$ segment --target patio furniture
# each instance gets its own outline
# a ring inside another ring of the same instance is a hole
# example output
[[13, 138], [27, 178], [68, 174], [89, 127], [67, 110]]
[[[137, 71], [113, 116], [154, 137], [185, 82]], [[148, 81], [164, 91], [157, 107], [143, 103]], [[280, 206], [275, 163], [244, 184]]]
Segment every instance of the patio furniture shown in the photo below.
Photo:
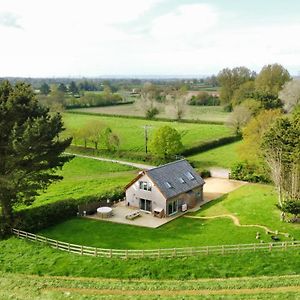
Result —
[[100, 207], [98, 208], [97, 209], [97, 214], [99, 217], [104, 219], [105, 218], [109, 218], [113, 215], [112, 212], [112, 208], [110, 207]]
[[133, 211], [133, 212], [126, 215], [126, 219], [133, 220], [141, 215], [139, 210], [135, 210], [137, 211]]

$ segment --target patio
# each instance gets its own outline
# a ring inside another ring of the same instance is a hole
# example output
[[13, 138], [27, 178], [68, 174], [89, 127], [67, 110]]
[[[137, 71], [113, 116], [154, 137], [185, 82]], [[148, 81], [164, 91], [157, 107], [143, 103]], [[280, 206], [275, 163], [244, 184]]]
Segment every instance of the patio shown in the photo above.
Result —
[[218, 178], [209, 178], [205, 180], [204, 191], [204, 201], [203, 201], [195, 207], [185, 212], [180, 212], [170, 217], [164, 218], [158, 218], [149, 213], [141, 211], [139, 216], [131, 220], [126, 218], [127, 215], [131, 214], [137, 210], [137, 208], [129, 207], [125, 205], [125, 201], [121, 201], [113, 205], [112, 210], [112, 216], [108, 218], [102, 218], [97, 214], [85, 216], [88, 218], [106, 221], [131, 225], [145, 227], [153, 228], [157, 228], [189, 212], [193, 212], [198, 210], [206, 203], [218, 198], [223, 195], [228, 193], [247, 183], [244, 182], [226, 179]]
[[131, 225], [153, 228], [157, 228], [181, 216], [188, 212], [180, 212], [173, 216], [166, 218], [158, 218], [153, 216], [153, 214], [148, 213], [141, 211], [139, 216], [131, 220], [126, 218], [126, 216], [132, 213], [138, 209], [130, 207], [125, 205], [125, 200], [117, 203], [112, 207], [113, 211], [113, 215], [109, 218], [102, 219], [98, 214], [91, 215], [85, 216], [88, 218], [106, 221]]

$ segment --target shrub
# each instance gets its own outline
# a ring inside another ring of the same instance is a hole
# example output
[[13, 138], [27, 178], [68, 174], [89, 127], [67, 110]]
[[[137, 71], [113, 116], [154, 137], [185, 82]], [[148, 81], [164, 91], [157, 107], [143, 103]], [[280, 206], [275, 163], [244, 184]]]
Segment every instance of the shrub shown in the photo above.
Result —
[[98, 201], [100, 207], [101, 201], [105, 201], [108, 199], [114, 201], [120, 199], [124, 197], [124, 193], [123, 189], [119, 188], [107, 193], [100, 195], [88, 196], [77, 199], [71, 198], [35, 207], [29, 207], [16, 212], [15, 213], [14, 227], [17, 229], [31, 232], [35, 232], [48, 227], [56, 224], [77, 215], [78, 209], [78, 205], [92, 203]]
[[205, 169], [202, 170], [201, 169], [199, 173], [202, 178], [207, 178], [211, 177], [211, 174], [209, 170]]
[[146, 118], [149, 119], [153, 119], [157, 114], [158, 116], [159, 112], [158, 108], [154, 107], [150, 108], [146, 111]]
[[216, 106], [220, 105], [220, 101], [219, 97], [212, 95], [206, 92], [202, 92], [197, 95], [193, 95], [189, 101], [188, 102], [189, 105], [204, 106]]
[[271, 181], [270, 180], [266, 175], [259, 172], [257, 166], [256, 166], [245, 161], [246, 162], [240, 162], [234, 165], [231, 170], [230, 177], [231, 179], [240, 180], [257, 183], [268, 183]]

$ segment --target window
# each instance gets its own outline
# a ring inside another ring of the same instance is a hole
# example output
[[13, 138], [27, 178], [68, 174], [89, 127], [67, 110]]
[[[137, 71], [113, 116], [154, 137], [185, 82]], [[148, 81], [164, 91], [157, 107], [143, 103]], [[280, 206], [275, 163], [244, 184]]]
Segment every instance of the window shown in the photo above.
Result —
[[165, 182], [165, 186], [170, 189], [171, 187], [172, 189], [172, 186], [169, 182]]
[[180, 184], [181, 183], [185, 183], [185, 181], [181, 176], [179, 179]]
[[186, 172], [185, 174], [188, 179], [190, 180], [194, 180], [195, 178], [192, 174], [191, 172]]
[[150, 191], [152, 190], [152, 186], [150, 182], [142, 181], [140, 181], [139, 184], [139, 188], [143, 190]]

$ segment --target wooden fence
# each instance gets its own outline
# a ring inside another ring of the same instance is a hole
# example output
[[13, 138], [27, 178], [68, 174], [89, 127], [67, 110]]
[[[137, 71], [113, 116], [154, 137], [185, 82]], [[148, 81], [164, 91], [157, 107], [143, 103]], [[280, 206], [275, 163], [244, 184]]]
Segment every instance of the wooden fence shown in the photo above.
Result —
[[109, 249], [85, 246], [68, 243], [59, 241], [42, 236], [15, 229], [11, 232], [19, 238], [44, 243], [56, 249], [78, 254], [98, 257], [117, 258], [159, 258], [180, 257], [184, 257], [200, 255], [219, 254], [239, 253], [248, 251], [268, 251], [279, 250], [296, 249], [300, 248], [300, 241], [292, 241], [268, 243], [259, 243], [245, 244], [229, 245], [207, 246], [183, 248], [172, 248], [160, 249], [138, 250]]

